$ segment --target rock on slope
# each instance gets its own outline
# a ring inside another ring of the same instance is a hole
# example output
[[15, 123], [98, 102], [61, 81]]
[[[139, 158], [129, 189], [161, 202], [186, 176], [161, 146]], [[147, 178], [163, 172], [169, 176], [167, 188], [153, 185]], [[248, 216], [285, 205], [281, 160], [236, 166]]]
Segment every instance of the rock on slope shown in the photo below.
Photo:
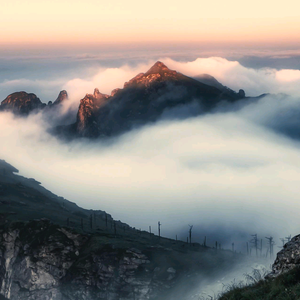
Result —
[[275, 261], [272, 267], [272, 273], [268, 275], [271, 277], [275, 277], [281, 274], [291, 270], [295, 268], [296, 267], [300, 267], [300, 235], [298, 235], [294, 237], [289, 242], [285, 244], [283, 249], [279, 252], [278, 253]]

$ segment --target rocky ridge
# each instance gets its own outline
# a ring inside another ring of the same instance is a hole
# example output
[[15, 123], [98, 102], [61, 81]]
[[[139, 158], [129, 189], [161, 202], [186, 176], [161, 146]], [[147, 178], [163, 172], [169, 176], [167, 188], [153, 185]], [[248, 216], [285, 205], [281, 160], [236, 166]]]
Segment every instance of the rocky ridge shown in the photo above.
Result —
[[155, 122], [166, 113], [170, 116], [175, 117], [180, 116], [182, 107], [193, 106], [192, 115], [202, 114], [210, 111], [223, 101], [235, 102], [246, 97], [243, 92], [236, 93], [228, 88], [221, 90], [214, 86], [208, 85], [170, 69], [161, 62], [157, 61], [146, 73], [141, 73], [125, 83], [123, 88], [113, 90], [110, 96], [102, 94], [98, 91], [99, 99], [94, 95], [87, 94], [80, 102], [76, 123], [66, 126], [60, 126], [55, 133], [64, 137], [89, 137], [89, 138], [114, 136], [151, 122]]
[[[10, 111], [18, 115], [26, 116], [33, 112], [43, 110], [43, 115], [53, 128], [52, 133], [61, 137], [71, 139], [81, 137], [91, 138], [116, 136], [132, 129], [158, 120], [166, 115], [170, 118], [184, 118], [209, 112], [222, 102], [234, 102], [246, 98], [243, 89], [237, 93], [224, 86], [208, 75], [201, 79], [197, 80], [170, 69], [158, 60], [147, 72], [139, 74], [124, 84], [123, 88], [114, 89], [110, 95], [103, 94], [96, 88], [93, 94], [88, 94], [80, 100], [79, 108], [77, 112], [69, 108], [63, 112], [57, 112], [57, 108], [61, 106], [69, 97], [65, 90], [61, 91], [54, 102], [49, 101], [47, 105], [40, 100], [35, 94], [29, 94], [25, 92], [18, 92], [10, 95], [0, 104], [0, 111]], [[182, 111], [189, 111], [183, 117]]]

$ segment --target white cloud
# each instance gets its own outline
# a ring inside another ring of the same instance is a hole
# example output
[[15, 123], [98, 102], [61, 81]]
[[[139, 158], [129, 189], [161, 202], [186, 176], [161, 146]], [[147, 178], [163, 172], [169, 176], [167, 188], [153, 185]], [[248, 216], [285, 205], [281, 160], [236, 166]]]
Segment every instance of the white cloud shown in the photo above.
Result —
[[299, 144], [243, 119], [239, 114], [219, 114], [174, 122], [163, 122], [125, 135], [110, 145], [99, 141], [89, 142], [85, 140], [77, 141], [70, 144], [62, 144], [54, 138], [45, 133], [38, 115], [25, 120], [17, 119], [8, 114], [2, 114], [0, 118], [1, 133], [0, 138], [6, 141], [0, 152], [1, 156], [21, 170], [24, 175], [38, 179], [50, 190], [88, 208], [105, 209], [115, 216], [136, 226], [146, 228], [150, 225], [155, 226], [158, 219], [163, 221], [165, 234], [171, 235], [176, 228], [192, 223], [197, 224], [202, 223], [214, 225], [219, 223], [233, 226], [248, 231], [251, 225], [254, 232], [263, 228], [270, 234], [296, 234], [298, 229], [298, 180], [300, 173]]
[[[164, 121], [126, 134], [112, 142], [79, 140], [68, 144], [61, 143], [45, 131], [46, 126], [39, 115], [32, 116], [27, 119], [18, 119], [7, 113], [0, 114], [0, 138], [2, 142], [0, 149], [0, 157], [17, 167], [26, 177], [34, 177], [52, 191], [86, 207], [106, 210], [115, 216], [137, 227], [148, 228], [148, 224], [154, 227], [158, 220], [162, 220], [164, 233], [170, 235], [181, 226], [191, 223], [202, 224], [229, 226], [242, 230], [255, 232], [264, 229], [267, 234], [285, 235], [298, 233], [298, 180], [300, 172], [299, 143], [274, 132], [266, 127], [284, 111], [294, 110], [299, 104], [298, 98], [287, 98], [269, 97], [257, 103], [253, 103], [234, 113], [220, 113], [179, 121]], [[285, 73], [271, 69], [256, 70], [243, 67], [239, 63], [220, 58], [208, 58], [185, 63], [162, 58], [166, 65], [190, 76], [206, 73], [213, 75], [224, 84], [236, 89], [245, 88], [246, 92], [256, 95], [265, 92], [296, 92], [297, 76], [292, 75], [293, 80], [283, 81], [280, 76]], [[87, 92], [92, 93], [96, 86], [104, 93], [109, 93], [114, 87], [122, 87], [124, 82], [152, 65], [152, 61], [145, 65], [140, 65], [135, 68], [125, 66], [118, 69], [103, 69], [90, 78], [72, 79], [64, 84], [75, 104]]]
[[276, 74], [276, 78], [278, 81], [285, 82], [289, 82], [300, 81], [300, 71], [298, 70], [292, 70], [282, 69], [284, 70], [277, 71]]

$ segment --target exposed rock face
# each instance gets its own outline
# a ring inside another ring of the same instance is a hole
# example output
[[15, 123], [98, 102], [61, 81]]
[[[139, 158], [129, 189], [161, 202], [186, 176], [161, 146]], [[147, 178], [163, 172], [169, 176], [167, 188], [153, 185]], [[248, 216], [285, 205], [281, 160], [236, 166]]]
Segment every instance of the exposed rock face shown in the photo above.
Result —
[[96, 136], [98, 132], [97, 119], [96, 115], [99, 108], [105, 104], [110, 97], [110, 96], [100, 93], [97, 87], [94, 91], [94, 94], [87, 94], [82, 100], [81, 98], [79, 109], [77, 115], [76, 129], [77, 133], [81, 136], [89, 135], [92, 136]]
[[17, 92], [9, 95], [6, 99], [2, 101], [0, 106], [0, 110], [4, 110], [11, 111], [16, 114], [21, 115], [27, 115], [31, 112], [44, 106], [46, 105], [41, 102], [41, 101], [35, 94], [31, 93], [27, 93], [23, 91], [21, 92]]
[[63, 90], [61, 91], [60, 92], [57, 98], [54, 102], [53, 105], [57, 105], [61, 104], [65, 101], [68, 100], [68, 96], [67, 91]]
[[46, 220], [31, 222], [23, 227], [2, 232], [0, 238], [1, 247], [0, 256], [1, 265], [0, 276], [0, 293], [7, 298], [12, 300], [43, 299], [59, 300], [64, 299], [120, 299], [119, 295], [123, 295], [122, 299], [133, 299], [133, 294], [139, 299], [148, 299], [151, 294], [151, 278], [146, 276], [137, 278], [137, 272], [145, 271], [145, 267], [149, 262], [146, 256], [139, 251], [134, 249], [127, 250], [113, 249], [108, 246], [101, 249], [102, 245], [98, 245], [97, 252], [90, 252], [87, 257], [86, 248], [91, 241], [89, 236], [75, 234], [68, 230], [52, 225]]
[[283, 249], [279, 252], [278, 253], [275, 261], [272, 267], [272, 273], [268, 275], [271, 277], [275, 277], [296, 267], [300, 267], [300, 235], [296, 235], [298, 236], [293, 237], [291, 241], [285, 244]]
[[113, 300], [122, 299], [126, 300], [137, 299], [141, 300], [152, 299], [157, 299], [158, 295], [169, 289], [176, 284], [177, 272], [173, 267], [166, 268], [163, 272], [164, 265], [160, 268], [155, 267], [148, 256], [139, 249], [119, 247], [109, 243], [109, 239], [105, 242], [105, 237], [98, 235], [87, 235], [75, 233], [70, 229], [62, 228], [52, 224], [47, 220], [36, 220], [25, 224], [21, 223], [15, 224], [12, 228], [0, 230], [0, 294], [11, 300], [39, 300], [44, 299], [61, 300], [78, 299], [87, 300], [104, 299]]

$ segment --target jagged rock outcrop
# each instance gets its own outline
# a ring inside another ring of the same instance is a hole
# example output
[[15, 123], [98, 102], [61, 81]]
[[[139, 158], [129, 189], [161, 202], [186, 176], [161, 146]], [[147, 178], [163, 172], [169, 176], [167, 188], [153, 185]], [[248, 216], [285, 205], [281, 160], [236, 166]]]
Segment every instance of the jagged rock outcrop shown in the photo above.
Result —
[[2, 101], [0, 107], [0, 111], [10, 111], [18, 115], [27, 115], [33, 111], [37, 109], [43, 108], [46, 104], [43, 104], [41, 101], [35, 94], [31, 93], [27, 93], [23, 91], [19, 92], [16, 92], [12, 94], [9, 95], [6, 99]]
[[0, 107], [0, 111], [10, 111], [17, 115], [21, 115], [26, 116], [32, 112], [46, 108], [52, 108], [57, 107], [65, 101], [68, 100], [68, 96], [67, 91], [63, 90], [59, 94], [57, 98], [54, 102], [49, 101], [47, 105], [40, 100], [35, 94], [22, 91], [23, 92], [17, 92], [9, 95], [6, 99], [2, 101]]
[[271, 277], [275, 277], [292, 269], [296, 267], [300, 267], [300, 235], [298, 235], [294, 237], [289, 242], [284, 245], [283, 249], [279, 252], [278, 253], [275, 261], [272, 267], [272, 272], [267, 276]]
[[67, 91], [63, 90], [61, 91], [60, 92], [57, 98], [53, 103], [52, 105], [58, 105], [63, 103], [64, 101], [68, 100], [68, 95]]
[[77, 115], [76, 130], [80, 136], [90, 135], [92, 136], [97, 135], [98, 131], [97, 120], [97, 112], [101, 106], [102, 106], [107, 102], [110, 97], [109, 95], [103, 94], [96, 88], [93, 94], [88, 94], [82, 99], [81, 99]]

